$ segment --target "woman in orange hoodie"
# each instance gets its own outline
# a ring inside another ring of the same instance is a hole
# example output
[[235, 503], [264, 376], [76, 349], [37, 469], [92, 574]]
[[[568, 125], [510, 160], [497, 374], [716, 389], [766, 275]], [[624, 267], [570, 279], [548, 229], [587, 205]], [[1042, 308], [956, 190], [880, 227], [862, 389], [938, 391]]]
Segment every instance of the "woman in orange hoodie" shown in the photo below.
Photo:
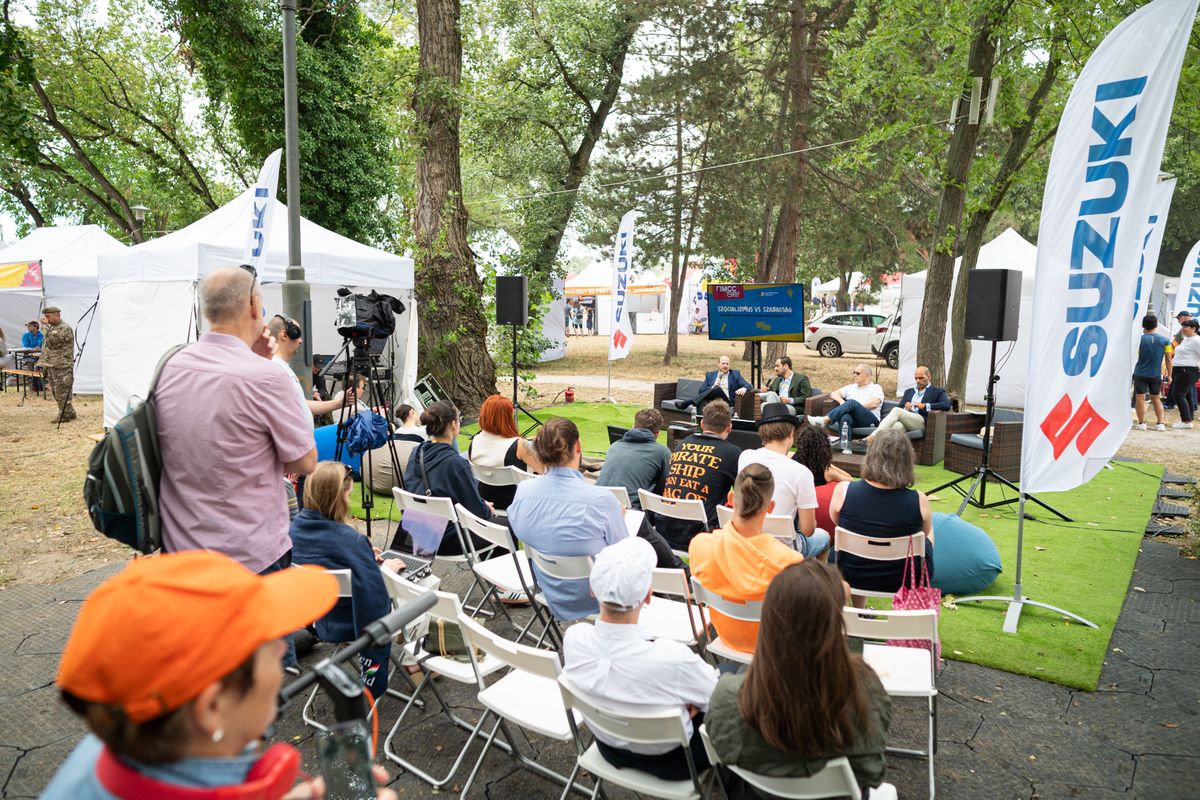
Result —
[[[691, 572], [705, 588], [728, 600], [739, 601], [762, 601], [772, 579], [787, 566], [803, 561], [803, 556], [763, 530], [764, 519], [773, 508], [774, 481], [769, 470], [760, 464], [750, 464], [737, 475], [733, 491], [733, 518], [728, 525], [713, 532], [699, 534], [692, 539], [689, 550]], [[710, 615], [720, 637], [730, 647], [747, 652], [754, 652], [759, 624], [733, 620], [713, 610]]]

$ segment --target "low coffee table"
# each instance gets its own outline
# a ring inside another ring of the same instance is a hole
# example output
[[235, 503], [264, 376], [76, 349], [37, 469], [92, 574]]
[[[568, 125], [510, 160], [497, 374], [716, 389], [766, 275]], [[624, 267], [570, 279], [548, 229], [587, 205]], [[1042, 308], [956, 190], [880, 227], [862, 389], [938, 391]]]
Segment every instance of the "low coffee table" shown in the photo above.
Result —
[[852, 452], [851, 454], [845, 454], [835, 448], [833, 452], [832, 464], [844, 470], [853, 477], [859, 478], [865, 455], [865, 453]]

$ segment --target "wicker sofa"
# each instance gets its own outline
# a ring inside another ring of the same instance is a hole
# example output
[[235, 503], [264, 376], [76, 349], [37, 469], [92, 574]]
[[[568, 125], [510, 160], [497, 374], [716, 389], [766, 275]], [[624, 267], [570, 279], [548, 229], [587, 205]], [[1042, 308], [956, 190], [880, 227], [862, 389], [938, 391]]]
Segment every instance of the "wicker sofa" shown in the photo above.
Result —
[[[695, 409], [690, 405], [683, 409], [676, 408], [674, 401], [678, 399], [692, 399], [698, 395], [704, 382], [699, 379], [682, 378], [674, 382], [654, 384], [652, 407], [658, 409], [666, 422], [692, 422]], [[736, 416], [745, 419], [756, 419], [762, 404], [756, 393], [748, 391], [735, 399], [733, 410]]]
[[[945, 460], [944, 466], [948, 470], [962, 474], [973, 472], [981, 464], [983, 449], [983, 440], [980, 432], [984, 426], [985, 414], [961, 412], [950, 414], [946, 431]], [[1020, 481], [1020, 460], [1023, 431], [1023, 412], [1007, 409], [996, 409], [994, 413], [991, 441], [990, 467], [998, 474], [1015, 483]]]
[[[955, 416], [951, 412], [933, 411], [928, 414], [926, 425], [924, 431], [908, 431], [907, 435], [913, 445], [917, 465], [933, 465], [943, 460], [947, 438], [947, 423], [950, 417]], [[805, 414], [812, 416], [824, 416], [837, 405], [828, 392], [810, 398], [805, 405]], [[853, 428], [851, 432], [853, 438], [864, 438], [877, 431], [875, 427]], [[900, 404], [894, 401], [884, 401], [881, 410], [881, 418]]]

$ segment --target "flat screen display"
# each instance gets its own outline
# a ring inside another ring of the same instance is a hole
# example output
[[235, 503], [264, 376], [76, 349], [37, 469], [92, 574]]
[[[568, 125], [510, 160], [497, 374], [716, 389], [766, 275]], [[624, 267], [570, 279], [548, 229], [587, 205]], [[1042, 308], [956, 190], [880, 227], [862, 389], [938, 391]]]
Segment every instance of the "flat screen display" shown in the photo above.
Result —
[[805, 285], [794, 284], [709, 284], [707, 288], [709, 337], [715, 340], [735, 340], [803, 342], [805, 333]]

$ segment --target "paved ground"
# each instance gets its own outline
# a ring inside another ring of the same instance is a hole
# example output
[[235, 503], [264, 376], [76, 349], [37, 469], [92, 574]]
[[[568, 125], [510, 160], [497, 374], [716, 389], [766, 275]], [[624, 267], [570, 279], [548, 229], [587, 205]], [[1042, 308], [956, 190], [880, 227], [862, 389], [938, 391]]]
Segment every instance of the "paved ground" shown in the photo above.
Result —
[[[1200, 769], [1200, 634], [1200, 562], [1182, 559], [1171, 545], [1145, 540], [1138, 562], [1131, 589], [1116, 628], [1098, 691], [1091, 694], [972, 665], [949, 661], [939, 680], [939, 752], [936, 759], [938, 794], [944, 798], [1065, 798], [1167, 800], [1196, 797]], [[109, 566], [51, 585], [23, 585], [0, 592], [0, 797], [35, 797], [82, 733], [82, 726], [62, 705], [52, 684], [58, 656], [82, 598], [117, 567]], [[435, 717], [418, 713], [398, 739], [398, 747], [419, 764], [441, 773], [449, 765], [462, 739]], [[490, 755], [472, 795], [496, 800], [558, 797], [553, 785], [516, 767], [507, 755]], [[897, 756], [889, 761], [889, 777], [905, 799], [926, 797], [925, 763]], [[920, 703], [900, 701], [890, 741], [920, 743], [923, 733]], [[310, 769], [316, 768], [312, 737], [299, 722], [299, 707], [292, 707], [281, 722], [277, 737], [299, 741]], [[520, 743], [545, 766], [566, 771], [571, 757], [568, 747], [531, 738]], [[471, 692], [444, 679], [438, 681], [451, 703], [472, 720], [479, 711]], [[403, 798], [434, 796], [428, 787], [410, 775], [400, 775], [393, 782]], [[381, 714], [386, 732], [399, 708], [394, 703]], [[457, 588], [462, 576], [447, 576], [446, 587]]]

